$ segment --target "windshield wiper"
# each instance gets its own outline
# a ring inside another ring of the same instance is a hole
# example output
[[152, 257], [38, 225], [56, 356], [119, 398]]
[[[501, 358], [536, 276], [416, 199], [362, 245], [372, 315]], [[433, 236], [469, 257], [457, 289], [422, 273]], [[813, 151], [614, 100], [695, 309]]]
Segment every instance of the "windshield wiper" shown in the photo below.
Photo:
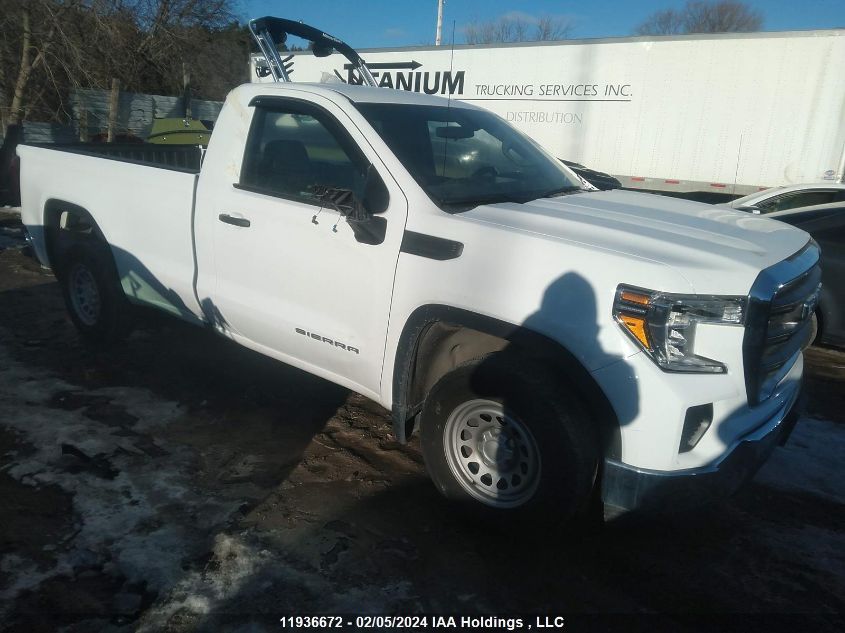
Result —
[[533, 199], [542, 198], [548, 198], [560, 196], [574, 193], [584, 191], [581, 187], [575, 186], [569, 186], [558, 188], [546, 192]]
[[471, 198], [449, 200], [451, 199], [442, 200], [441, 205], [444, 209], [453, 212], [467, 211], [484, 204], [492, 204], [504, 202], [523, 203], [527, 201], [524, 196], [518, 196], [510, 194], [493, 194], [495, 195], [482, 196]]
[[538, 194], [511, 194], [505, 193], [493, 194], [471, 198], [450, 200], [442, 200], [440, 205], [450, 212], [458, 212], [470, 210], [482, 204], [492, 204], [504, 202], [509, 202], [522, 204], [542, 198], [554, 197], [583, 191], [580, 187], [574, 186], [567, 186], [558, 188]]

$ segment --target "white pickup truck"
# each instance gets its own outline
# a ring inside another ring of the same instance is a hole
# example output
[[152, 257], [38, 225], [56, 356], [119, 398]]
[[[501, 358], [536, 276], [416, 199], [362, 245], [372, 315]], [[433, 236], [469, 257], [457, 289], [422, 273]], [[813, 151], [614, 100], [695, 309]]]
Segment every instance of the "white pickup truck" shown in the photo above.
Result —
[[[447, 498], [498, 517], [572, 517], [599, 497], [610, 511], [674, 509], [730, 493], [753, 473], [791, 429], [819, 283], [818, 248], [804, 232], [772, 220], [727, 209], [627, 191], [585, 191], [574, 174], [499, 117], [469, 104], [409, 92], [340, 83], [298, 84], [284, 82], [240, 86], [229, 95], [203, 158], [197, 148], [95, 146], [21, 147], [23, 217], [39, 259], [57, 273], [72, 319], [86, 338], [109, 342], [127, 333], [132, 304], [153, 306], [367, 396], [392, 410], [396, 437], [403, 442], [418, 428], [428, 472]], [[308, 27], [267, 17], [252, 23], [254, 34], [278, 42], [280, 33]], [[316, 30], [314, 53], [346, 45]]]

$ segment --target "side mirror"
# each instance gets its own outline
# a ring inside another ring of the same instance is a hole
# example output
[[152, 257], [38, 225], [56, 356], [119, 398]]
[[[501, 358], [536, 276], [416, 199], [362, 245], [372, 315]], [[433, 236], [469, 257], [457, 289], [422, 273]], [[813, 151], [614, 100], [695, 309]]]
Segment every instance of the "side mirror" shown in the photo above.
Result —
[[389, 203], [389, 195], [383, 180], [374, 168], [372, 164], [369, 164], [366, 171], [362, 195], [362, 205], [367, 214], [373, 215], [377, 215], [386, 211]]
[[371, 164], [367, 169], [360, 199], [353, 191], [348, 189], [332, 188], [326, 188], [316, 191], [318, 198], [325, 204], [335, 209], [343, 215], [353, 232], [357, 241], [371, 245], [381, 244], [384, 240], [386, 235], [386, 219], [377, 215], [384, 212], [388, 205], [388, 193], [383, 181]]
[[387, 209], [389, 198], [386, 186], [376, 170], [369, 163], [366, 172], [361, 201], [353, 197], [354, 204], [352, 214], [347, 216], [347, 220], [355, 235], [357, 241], [365, 244], [374, 245], [382, 244], [386, 235], [386, 219], [378, 215]]

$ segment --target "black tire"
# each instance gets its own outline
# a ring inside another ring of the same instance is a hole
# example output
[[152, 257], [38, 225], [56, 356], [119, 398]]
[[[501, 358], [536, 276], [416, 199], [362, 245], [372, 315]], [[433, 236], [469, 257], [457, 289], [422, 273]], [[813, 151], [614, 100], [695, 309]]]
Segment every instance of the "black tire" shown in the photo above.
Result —
[[96, 245], [73, 247], [62, 260], [58, 276], [67, 310], [75, 326], [86, 341], [98, 345], [110, 344], [124, 339], [131, 331], [133, 324], [131, 307], [121, 287], [115, 264], [106, 246]]
[[[586, 513], [593, 495], [600, 451], [596, 429], [576, 395], [558, 381], [554, 381], [544, 369], [507, 352], [498, 352], [460, 366], [440, 379], [427, 396], [421, 416], [421, 445], [429, 475], [443, 495], [476, 514], [499, 519], [537, 520], [563, 522]], [[485, 407], [496, 408], [485, 403], [499, 403], [504, 416], [488, 421]], [[521, 460], [532, 460], [533, 450], [538, 458], [533, 468]], [[493, 475], [487, 482], [482, 478], [491, 471]], [[472, 464], [473, 456], [477, 457], [475, 473]]]

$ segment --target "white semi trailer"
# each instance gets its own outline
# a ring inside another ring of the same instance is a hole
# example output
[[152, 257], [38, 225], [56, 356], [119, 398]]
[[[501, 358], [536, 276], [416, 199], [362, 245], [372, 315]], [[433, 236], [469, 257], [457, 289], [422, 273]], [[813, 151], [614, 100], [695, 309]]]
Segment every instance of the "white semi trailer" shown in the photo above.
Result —
[[[494, 111], [556, 155], [615, 175], [626, 187], [663, 191], [747, 194], [770, 186], [818, 181], [843, 182], [845, 171], [845, 29], [832, 30], [577, 40], [535, 43], [360, 50], [380, 86], [453, 97]], [[294, 53], [287, 63], [294, 81], [359, 81], [357, 73], [339, 53], [322, 58]], [[261, 56], [252, 56], [252, 81], [272, 81]]]

